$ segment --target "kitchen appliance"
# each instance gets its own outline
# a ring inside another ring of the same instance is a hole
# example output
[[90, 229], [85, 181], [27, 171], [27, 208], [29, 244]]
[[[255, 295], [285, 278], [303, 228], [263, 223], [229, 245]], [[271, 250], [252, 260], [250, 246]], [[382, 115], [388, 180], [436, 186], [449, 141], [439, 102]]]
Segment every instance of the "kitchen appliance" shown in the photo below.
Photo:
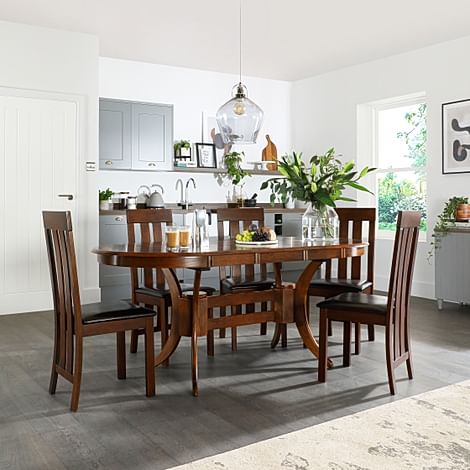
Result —
[[127, 201], [127, 209], [132, 210], [136, 209], [137, 207], [137, 197], [135, 196], [128, 196]]
[[150, 186], [152, 187], [150, 188], [160, 188], [161, 192], [161, 193], [156, 189], [152, 192], [148, 200], [147, 205], [150, 208], [164, 208], [165, 206], [162, 194], [164, 193], [164, 190], [162, 186], [158, 184], [154, 184]]
[[205, 209], [195, 209], [193, 217], [193, 239], [195, 248], [203, 248], [209, 244], [209, 239], [208, 228], [210, 221], [210, 216]]
[[145, 208], [148, 206], [148, 202], [150, 195], [151, 191], [149, 187], [145, 185], [142, 185], [138, 188], [137, 193], [137, 200], [136, 202], [137, 208]]

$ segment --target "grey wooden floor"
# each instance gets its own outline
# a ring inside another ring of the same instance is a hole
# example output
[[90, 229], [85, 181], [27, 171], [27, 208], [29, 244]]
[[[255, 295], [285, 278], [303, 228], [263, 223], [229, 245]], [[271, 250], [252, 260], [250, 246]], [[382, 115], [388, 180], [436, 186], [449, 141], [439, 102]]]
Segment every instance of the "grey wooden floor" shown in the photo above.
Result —
[[[205, 347], [201, 347], [200, 376], [200, 398], [193, 398], [190, 392], [189, 343], [184, 341], [174, 356], [170, 368], [157, 368], [157, 397], [145, 399], [142, 346], [136, 356], [128, 356], [128, 380], [116, 380], [114, 335], [86, 339], [85, 364], [79, 413], [69, 413], [70, 385], [59, 378], [58, 393], [52, 397], [47, 394], [52, 342], [52, 313], [37, 313], [0, 317], [0, 469], [161, 469], [235, 448], [391, 401], [387, 388], [382, 331], [378, 331], [376, 343], [364, 342], [361, 357], [354, 356], [350, 369], [338, 367], [328, 373], [326, 385], [316, 383], [317, 363], [302, 346], [294, 328], [289, 329], [289, 349], [269, 350], [269, 337], [259, 337], [257, 327], [239, 328], [239, 352], [230, 352], [230, 338], [216, 341], [216, 358], [205, 357]], [[470, 378], [470, 309], [451, 305], [439, 313], [433, 302], [415, 298], [412, 303], [412, 336], [416, 379], [406, 380], [405, 368], [398, 370], [398, 399]], [[336, 327], [330, 351], [339, 364], [341, 329]], [[315, 314], [312, 319], [315, 332], [318, 318]]]

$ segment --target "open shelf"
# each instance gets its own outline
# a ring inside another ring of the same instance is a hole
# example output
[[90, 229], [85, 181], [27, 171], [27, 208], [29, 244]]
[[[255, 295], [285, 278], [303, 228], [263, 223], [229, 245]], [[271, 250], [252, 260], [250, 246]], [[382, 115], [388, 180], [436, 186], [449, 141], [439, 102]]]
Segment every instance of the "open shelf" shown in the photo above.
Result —
[[[191, 167], [187, 168], [179, 167], [175, 167], [172, 169], [176, 172], [199, 173], [210, 173], [215, 174], [222, 173], [226, 173], [226, 169], [220, 168], [205, 168]], [[245, 169], [253, 175], [260, 175], [271, 176], [275, 177], [281, 174], [277, 171], [259, 170], [255, 170]]]

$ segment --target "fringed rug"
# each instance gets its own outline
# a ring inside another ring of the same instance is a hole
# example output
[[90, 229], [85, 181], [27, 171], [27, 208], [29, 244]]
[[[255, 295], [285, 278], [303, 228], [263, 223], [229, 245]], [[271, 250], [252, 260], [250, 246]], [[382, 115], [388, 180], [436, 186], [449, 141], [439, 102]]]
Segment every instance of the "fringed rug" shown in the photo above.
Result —
[[401, 400], [264, 441], [177, 467], [173, 469], [196, 470], [264, 470], [279, 469], [307, 470], [320, 469], [343, 470], [403, 470], [407, 469], [444, 470], [470, 469], [470, 380], [412, 397]]

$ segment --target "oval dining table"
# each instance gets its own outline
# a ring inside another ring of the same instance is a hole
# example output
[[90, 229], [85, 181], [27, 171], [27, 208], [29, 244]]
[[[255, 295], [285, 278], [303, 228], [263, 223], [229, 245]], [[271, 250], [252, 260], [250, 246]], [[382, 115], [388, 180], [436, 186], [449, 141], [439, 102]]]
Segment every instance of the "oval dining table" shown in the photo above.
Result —
[[[160, 365], [168, 359], [176, 349], [182, 336], [191, 337], [192, 365], [192, 391], [194, 396], [198, 396], [198, 337], [207, 336], [208, 332], [215, 329], [270, 322], [276, 322], [276, 329], [271, 346], [275, 347], [279, 339], [282, 327], [294, 322], [304, 344], [317, 359], [319, 355], [318, 344], [312, 333], [308, 318], [308, 291], [311, 280], [316, 270], [327, 260], [363, 256], [367, 242], [346, 240], [317, 242], [308, 242], [290, 237], [279, 237], [277, 244], [241, 246], [230, 240], [211, 239], [204, 247], [194, 247], [176, 252], [168, 250], [165, 243], [102, 245], [92, 251], [97, 254], [99, 263], [107, 265], [134, 268], [161, 268], [170, 290], [172, 305], [172, 316], [170, 334], [160, 352], [155, 358], [155, 366]], [[213, 267], [260, 264], [263, 263], [274, 263], [276, 278], [274, 288], [263, 291], [207, 296], [200, 291], [201, 273]], [[244, 305], [256, 302], [269, 302], [270, 310], [216, 318], [212, 318], [212, 310], [217, 307], [235, 305]], [[306, 261], [306, 265], [295, 283], [283, 283], [282, 278], [281, 262]], [[175, 273], [176, 268], [188, 268], [195, 271], [193, 292], [182, 294], [179, 281]]]

